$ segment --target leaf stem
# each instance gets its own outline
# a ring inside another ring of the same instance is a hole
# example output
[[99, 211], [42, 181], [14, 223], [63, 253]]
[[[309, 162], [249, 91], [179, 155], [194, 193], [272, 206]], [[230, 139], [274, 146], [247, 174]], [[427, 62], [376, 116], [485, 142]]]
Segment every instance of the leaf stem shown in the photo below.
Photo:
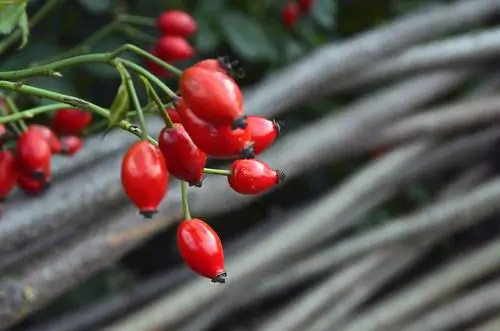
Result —
[[149, 136], [143, 110], [138, 98], [136, 90], [131, 76], [128, 70], [121, 66], [117, 66], [117, 70], [121, 70], [125, 78], [125, 83], [127, 87], [130, 98], [131, 98], [132, 104], [137, 112], [138, 117], [141, 130], [141, 137], [143, 140], [147, 140]]
[[147, 43], [154, 43], [156, 42], [158, 38], [150, 35], [140, 30], [135, 27], [128, 24], [122, 24], [121, 26], [123, 30], [124, 33], [132, 39], [139, 40], [140, 40]]
[[187, 191], [188, 189], [188, 184], [186, 181], [182, 181], [181, 184], [181, 194], [182, 204], [182, 208], [184, 219], [184, 220], [188, 220], [191, 219], [191, 216], [189, 208], [188, 197]]
[[[16, 114], [19, 113], [19, 110], [15, 102], [12, 98], [13, 97], [9, 97], [5, 96], [4, 99], [12, 114]], [[24, 120], [19, 118], [18, 123], [21, 130], [21, 131], [25, 131], [27, 130], [27, 126]]]
[[122, 15], [118, 16], [118, 21], [126, 23], [141, 25], [148, 26], [152, 26], [152, 27], [156, 26], [156, 19], [154, 18], [125, 14], [120, 14]]
[[231, 172], [230, 170], [222, 169], [204, 168], [203, 173], [206, 174], [216, 175], [225, 176], [231, 176]]
[[0, 116], [0, 124], [4, 124], [16, 121], [23, 119], [28, 119], [32, 118], [37, 115], [56, 110], [68, 107], [68, 104], [58, 103], [56, 104], [52, 104], [33, 108], [14, 113], [4, 116]]

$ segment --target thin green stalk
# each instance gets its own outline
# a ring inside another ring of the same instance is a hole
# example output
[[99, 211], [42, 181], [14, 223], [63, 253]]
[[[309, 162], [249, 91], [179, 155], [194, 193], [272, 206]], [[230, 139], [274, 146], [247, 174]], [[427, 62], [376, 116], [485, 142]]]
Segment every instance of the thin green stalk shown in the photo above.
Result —
[[171, 98], [174, 100], [178, 98], [177, 94], [173, 91], [159, 79], [148, 71], [140, 66], [131, 61], [122, 59], [121, 58], [116, 60], [123, 64], [126, 68], [131, 70], [146, 78], [158, 87], [166, 94]]
[[125, 78], [125, 83], [127, 87], [128, 92], [132, 102], [132, 104], [137, 112], [138, 117], [141, 130], [141, 137], [143, 140], [147, 140], [149, 136], [145, 119], [142, 107], [139, 101], [136, 90], [134, 86], [132, 78], [129, 72], [123, 67], [117, 66], [117, 70], [122, 70]]
[[[29, 27], [32, 28], [37, 24], [57, 5], [62, 2], [66, 0], [47, 0], [44, 4], [33, 16], [33, 17], [29, 22]], [[20, 29], [16, 29], [16, 30], [0, 42], [0, 54], [4, 53], [4, 52], [22, 36], [22, 33]]]
[[149, 26], [153, 27], [156, 26], [156, 19], [154, 18], [139, 16], [135, 15], [123, 14], [119, 16], [118, 15], [118, 20], [121, 22], [140, 25]]
[[225, 176], [231, 176], [231, 171], [229, 170], [222, 169], [204, 168], [203, 173], [206, 174], [216, 175]]
[[[4, 81], [0, 81], [0, 89], [10, 90], [56, 101], [78, 108], [91, 111], [109, 120], [110, 114], [109, 110], [101, 107], [82, 99], [75, 97], [59, 93], [46, 90], [21, 83], [17, 82]], [[141, 138], [141, 132], [133, 125], [129, 121], [122, 120], [116, 125], [125, 130]], [[157, 145], [157, 141], [150, 137], [147, 138], [153, 144]]]
[[187, 192], [188, 188], [188, 184], [186, 181], [182, 181], [181, 184], [181, 191], [182, 207], [183, 215], [185, 220], [187, 220], [191, 219], [191, 214], [189, 208], [188, 196]]
[[131, 52], [147, 59], [153, 62], [175, 74], [179, 76], [183, 71], [171, 65], [155, 56], [144, 50], [132, 44], [125, 44], [113, 52], [118, 56], [125, 52]]
[[[13, 122], [11, 123], [9, 123], [9, 127], [15, 132], [16, 136], [20, 136], [22, 133], [22, 132], [18, 126], [17, 123]], [[0, 104], [0, 114], [4, 116], [8, 116], [10, 114], [5, 106], [5, 104]]]
[[160, 114], [167, 128], [173, 128], [174, 124], [169, 115], [163, 106], [163, 104], [160, 98], [154, 89], [154, 88], [151, 87], [150, 91], [151, 97], [152, 97], [154, 102], [159, 109]]
[[[4, 99], [8, 106], [12, 114], [13, 113], [14, 114], [19, 113], [19, 110], [14, 100], [10, 97], [5, 97]], [[17, 122], [22, 132], [27, 130], [27, 126], [23, 119], [19, 119], [18, 122]]]
[[59, 103], [57, 104], [52, 104], [33, 108], [25, 110], [15, 113], [0, 117], [0, 124], [4, 124], [17, 121], [23, 119], [28, 119], [32, 118], [37, 115], [56, 110], [68, 107], [68, 104]]
[[130, 25], [126, 24], [122, 24], [122, 28], [125, 34], [127, 35], [131, 38], [135, 40], [139, 40], [148, 43], [154, 43], [156, 42], [158, 38], [150, 35]]

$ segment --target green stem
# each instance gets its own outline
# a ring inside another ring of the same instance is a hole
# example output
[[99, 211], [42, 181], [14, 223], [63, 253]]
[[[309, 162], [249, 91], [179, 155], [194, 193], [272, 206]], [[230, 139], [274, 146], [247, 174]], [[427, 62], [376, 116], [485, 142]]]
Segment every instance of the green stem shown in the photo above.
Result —
[[138, 117], [141, 130], [141, 137], [143, 140], [147, 140], [149, 135], [148, 134], [147, 127], [142, 107], [139, 101], [136, 90], [133, 83], [132, 78], [129, 72], [123, 67], [118, 65], [116, 69], [122, 71], [125, 78], [125, 83], [127, 87], [128, 92], [132, 102], [132, 104], [137, 112]]
[[[56, 101], [78, 108], [85, 110], [89, 110], [109, 120], [110, 114], [109, 110], [101, 107], [82, 99], [75, 97], [59, 93], [46, 90], [17, 82], [4, 81], [0, 81], [0, 89], [5, 89], [31, 95]], [[116, 125], [125, 130], [141, 138], [141, 132], [133, 125], [129, 121], [122, 120]], [[153, 144], [157, 145], [157, 141], [150, 137], [147, 138]]]
[[231, 171], [229, 170], [222, 169], [204, 168], [203, 173], [206, 174], [216, 175], [225, 176], [231, 176]]
[[117, 17], [120, 22], [148, 26], [152, 26], [152, 27], [156, 26], [156, 19], [154, 18], [140, 16], [134, 15], [123, 14]]
[[118, 48], [115, 52], [116, 56], [117, 56], [125, 52], [131, 52], [147, 59], [155, 63], [169, 71], [179, 76], [183, 71], [171, 65], [155, 56], [144, 50], [132, 44], [126, 44]]
[[127, 24], [123, 24], [122, 27], [123, 30], [126, 35], [135, 40], [140, 40], [147, 43], [154, 43], [156, 42], [158, 38], [145, 33], [138, 29], [132, 26]]
[[188, 191], [188, 184], [186, 181], [182, 181], [181, 184], [181, 194], [182, 204], [182, 208], [184, 219], [184, 220], [188, 220], [192, 218], [190, 212], [189, 207], [187, 189]]
[[[37, 24], [57, 5], [62, 2], [66, 0], [47, 0], [44, 4], [33, 16], [29, 23], [29, 27], [32, 28]], [[0, 44], [0, 54], [4, 53], [7, 49], [19, 39], [22, 35], [21, 29], [17, 29], [3, 40]]]
[[[9, 127], [13, 130], [18, 138], [22, 133], [22, 132], [17, 125], [18, 124], [14, 122], [10, 122], [12, 123], [9, 123]], [[10, 115], [6, 107], [5, 108], [5, 103], [3, 104], [2, 105], [0, 101], [0, 114], [4, 116], [8, 116]]]
[[[14, 101], [11, 97], [5, 97], [4, 99], [8, 106], [11, 112], [11, 113], [15, 114], [20, 113], [18, 108]], [[27, 130], [27, 126], [24, 120], [23, 119], [19, 119], [18, 123], [21, 130], [21, 131], [25, 131]]]
[[28, 119], [32, 118], [37, 115], [48, 112], [68, 107], [68, 104], [59, 103], [57, 104], [52, 104], [38, 107], [26, 110], [0, 117], [0, 124], [4, 124], [16, 121], [23, 119]]
[[[131, 61], [123, 59], [118, 59], [116, 60], [123, 64], [126, 68], [131, 70], [145, 77], [150, 81], [160, 88], [164, 93], [174, 100], [178, 98], [177, 94], [168, 87], [162, 81], [145, 69]], [[0, 76], [1, 78], [1, 73]]]
[[163, 106], [163, 104], [160, 98], [156, 92], [153, 87], [150, 88], [151, 97], [152, 97], [154, 102], [158, 108], [161, 116], [167, 128], [173, 128], [174, 124], [169, 115]]

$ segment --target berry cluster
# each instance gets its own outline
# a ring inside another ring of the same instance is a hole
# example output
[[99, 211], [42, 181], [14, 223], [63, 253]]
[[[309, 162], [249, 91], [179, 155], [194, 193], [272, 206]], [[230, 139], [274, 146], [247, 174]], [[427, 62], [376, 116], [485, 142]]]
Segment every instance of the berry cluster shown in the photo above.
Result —
[[303, 13], [308, 13], [312, 8], [313, 4], [313, 0], [298, 0], [296, 1], [288, 2], [284, 7], [281, 14], [282, 16], [282, 21], [285, 27], [289, 28], [293, 27], [300, 18]]
[[[178, 10], [164, 11], [157, 17], [156, 24], [161, 36], [149, 52], [168, 63], [173, 63], [190, 59], [195, 54], [195, 50], [186, 39], [196, 33], [197, 29], [197, 25], [193, 17], [188, 13]], [[167, 77], [172, 74], [152, 61], [147, 61], [146, 63], [149, 70], [158, 76]]]
[[[51, 179], [51, 158], [52, 154], [73, 155], [83, 147], [83, 141], [79, 136], [90, 123], [92, 119], [91, 113], [71, 108], [57, 110], [52, 119], [52, 129], [46, 125], [31, 124], [17, 136], [0, 124], [0, 160], [0, 201], [4, 201], [17, 185], [20, 189], [29, 194], [38, 194], [43, 192], [49, 187]], [[15, 148], [11, 149], [7, 148], [9, 142], [15, 142]]]
[[[284, 173], [255, 158], [274, 142], [281, 128], [276, 122], [260, 116], [245, 116], [243, 109], [243, 98], [241, 90], [231, 74], [232, 68], [226, 58], [221, 59], [206, 59], [195, 64], [183, 71], [179, 80], [180, 97], [175, 98], [173, 107], [161, 111], [166, 125], [159, 135], [157, 146], [145, 139], [133, 144], [126, 153], [122, 163], [121, 177], [125, 193], [136, 206], [144, 217], [151, 218], [157, 211], [158, 206], [167, 194], [170, 175], [192, 186], [201, 187], [206, 174], [227, 175], [228, 184], [234, 191], [243, 194], [260, 194], [275, 186], [284, 179]], [[220, 283], [225, 282], [222, 245], [218, 236], [209, 225], [198, 219], [192, 219], [186, 206], [184, 206], [184, 219], [178, 227], [178, 244], [180, 252], [189, 267], [199, 274]], [[208, 157], [234, 160], [229, 170], [205, 168]], [[183, 194], [183, 204], [187, 204], [187, 197]]]

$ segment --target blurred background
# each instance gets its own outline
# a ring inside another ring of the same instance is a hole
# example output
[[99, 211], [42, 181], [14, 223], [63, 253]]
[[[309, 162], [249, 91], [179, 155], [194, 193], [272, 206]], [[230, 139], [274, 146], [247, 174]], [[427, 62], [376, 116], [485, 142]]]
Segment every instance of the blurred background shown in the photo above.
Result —
[[[1, 56], [0, 71], [19, 69], [69, 54], [111, 51], [128, 42], [149, 50], [160, 36], [153, 25], [128, 23], [105, 31], [122, 14], [153, 18], [167, 9], [181, 9], [193, 15], [199, 32], [188, 40], [197, 53], [190, 60], [173, 64], [182, 69], [202, 59], [228, 55], [240, 61], [247, 75], [238, 81], [244, 91], [246, 111], [283, 122], [282, 134], [261, 159], [289, 174], [286, 181], [270, 193], [253, 197], [240, 196], [228, 190], [224, 177], [208, 178], [202, 189], [190, 189], [191, 212], [211, 224], [224, 241], [229, 283], [218, 286], [191, 273], [180, 259], [175, 242], [176, 224], [180, 218], [180, 188], [174, 181], [152, 231], [117, 244], [108, 243], [109, 235], [133, 230], [145, 223], [124, 197], [119, 180], [119, 163], [133, 136], [115, 129], [102, 139], [103, 123], [95, 115], [82, 152], [73, 158], [55, 158], [53, 187], [41, 196], [27, 197], [18, 192], [5, 204], [0, 226], [0, 328], [15, 331], [110, 330], [257, 331], [393, 331], [500, 330], [500, 220], [499, 140], [500, 136], [500, 75], [498, 59], [500, 52], [500, 0], [313, 0], [311, 10], [300, 14], [293, 23], [284, 11], [291, 2], [279, 0], [166, 0], [158, 1], [94, 0], [29, 1], [28, 17], [51, 1], [53, 8], [32, 31], [29, 44], [21, 52], [10, 46]], [[97, 65], [86, 65], [62, 70], [63, 78], [43, 77], [28, 79], [33, 85], [83, 98], [106, 108], [112, 103], [120, 81], [115, 69]], [[157, 134], [161, 128], [161, 118], [148, 118], [151, 131]], [[22, 99], [24, 107], [49, 101]], [[128, 53], [125, 57], [145, 66], [144, 60]], [[175, 91], [177, 82], [172, 78], [161, 78]], [[228, 163], [211, 160], [210, 167], [226, 167]], [[48, 121], [51, 115], [41, 115], [36, 122]]]

